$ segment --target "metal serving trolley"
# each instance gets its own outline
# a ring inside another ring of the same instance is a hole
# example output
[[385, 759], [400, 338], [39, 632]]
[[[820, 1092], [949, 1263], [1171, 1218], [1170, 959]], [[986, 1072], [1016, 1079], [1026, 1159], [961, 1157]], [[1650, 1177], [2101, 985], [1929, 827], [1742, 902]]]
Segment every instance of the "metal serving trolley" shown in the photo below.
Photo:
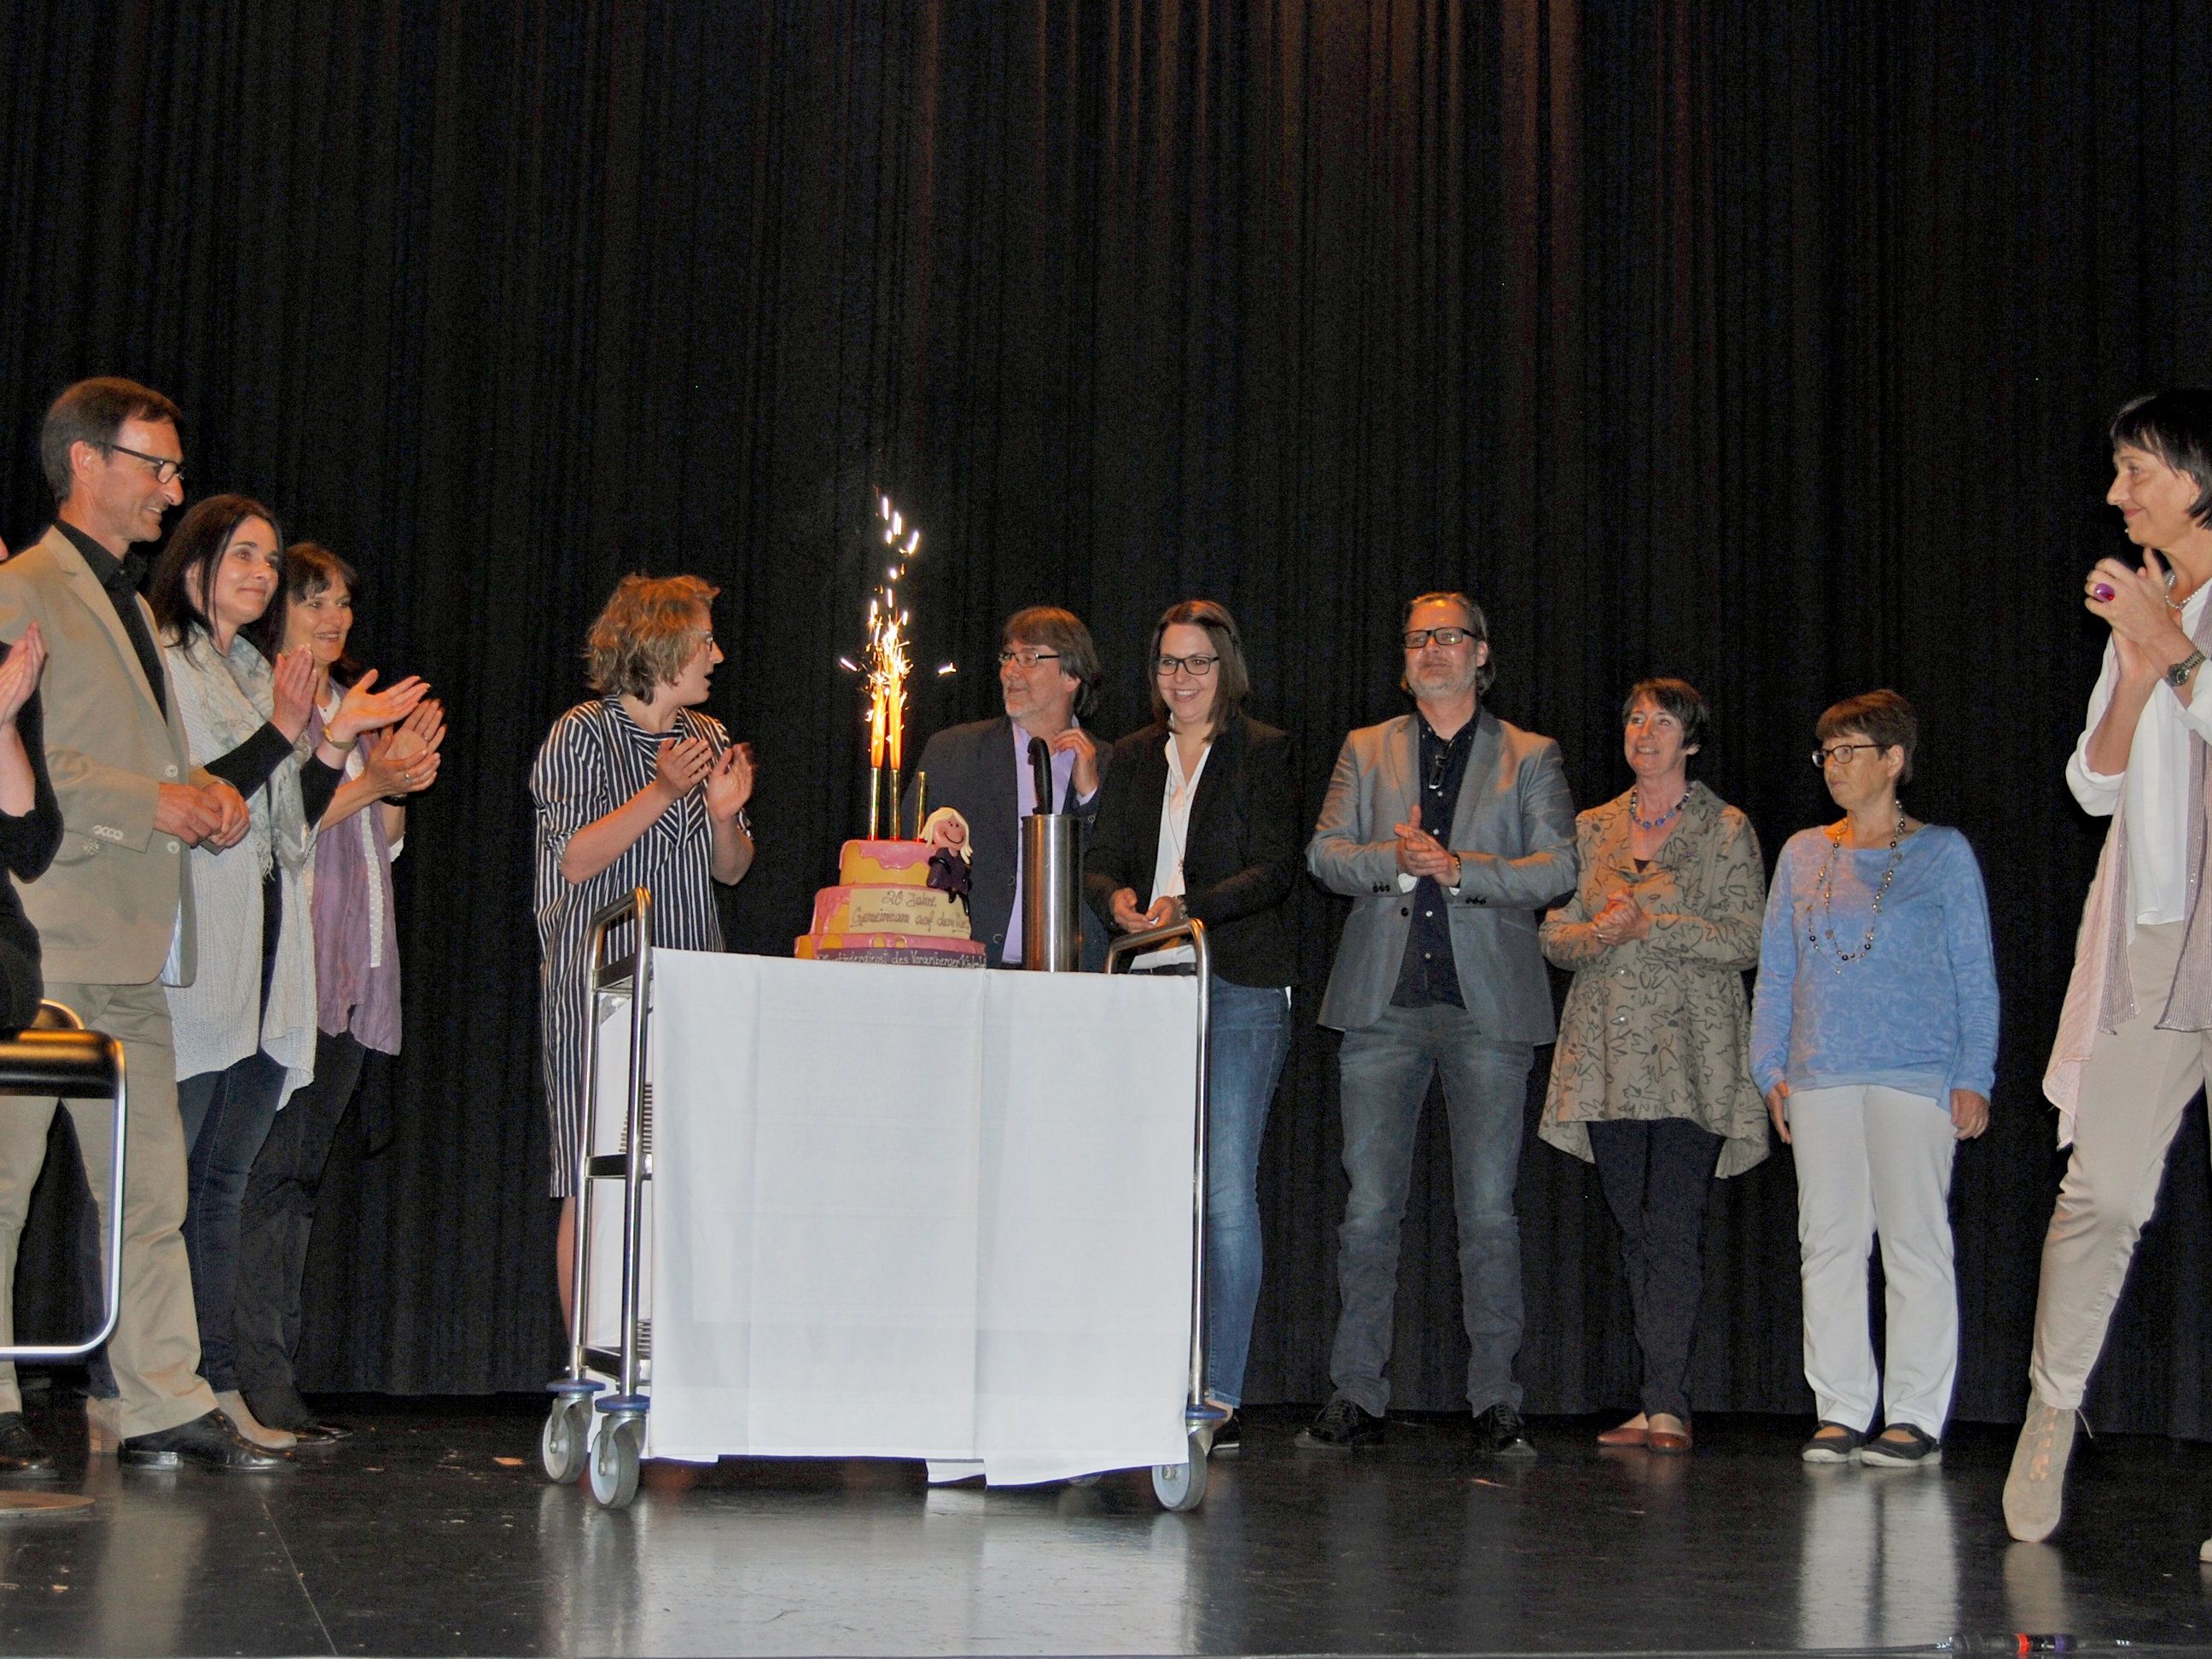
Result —
[[[112, 1157], [106, 1206], [106, 1256], [100, 1321], [93, 1333], [76, 1343], [0, 1346], [0, 1359], [10, 1362], [69, 1360], [89, 1355], [112, 1336], [119, 1319], [128, 1117], [125, 1054], [119, 1041], [85, 1028], [75, 1012], [58, 1001], [42, 1000], [34, 1026], [0, 1036], [0, 1094], [82, 1099], [110, 1098], [112, 1109]], [[94, 1499], [83, 1494], [0, 1491], [0, 1517], [40, 1513], [72, 1512], [91, 1506]]]
[[[653, 1172], [653, 1092], [649, 1040], [653, 978], [652, 898], [642, 887], [593, 916], [588, 938], [591, 1006], [585, 1107], [575, 1175], [574, 1308], [566, 1372], [547, 1385], [554, 1398], [541, 1436], [541, 1463], [549, 1480], [567, 1484], [588, 1473], [590, 1492], [601, 1506], [619, 1509], [630, 1504], [637, 1489], [652, 1379], [650, 1318], [646, 1312], [645, 1202]], [[1209, 963], [1204, 925], [1194, 920], [1118, 939], [1108, 952], [1108, 973], [1123, 973], [1141, 953], [1188, 941], [1193, 951], [1196, 1068], [1192, 1135], [1186, 1459], [1151, 1467], [1155, 1497], [1170, 1511], [1194, 1510], [1204, 1498], [1212, 1432], [1225, 1415], [1204, 1398], [1205, 1264]], [[621, 1192], [620, 1289], [611, 1343], [591, 1341], [592, 1212], [597, 1205], [612, 1200], [617, 1183]], [[600, 1152], [601, 1029], [617, 1020], [626, 1006], [629, 1018], [627, 1084], [619, 1150]], [[617, 930], [634, 921], [627, 950], [610, 956], [607, 943]], [[1076, 1476], [1071, 1484], [1091, 1485], [1103, 1471]]]

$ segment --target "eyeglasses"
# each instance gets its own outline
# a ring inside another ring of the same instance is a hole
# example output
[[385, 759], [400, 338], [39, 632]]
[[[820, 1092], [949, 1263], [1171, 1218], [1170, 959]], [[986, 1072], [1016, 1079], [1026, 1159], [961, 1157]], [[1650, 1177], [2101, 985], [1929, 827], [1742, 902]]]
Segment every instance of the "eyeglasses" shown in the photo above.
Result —
[[1832, 762], [1847, 763], [1856, 751], [1866, 750], [1879, 752], [1884, 745], [1870, 742], [1838, 744], [1812, 751], [1809, 761], [1815, 769], [1824, 770]]
[[1402, 635], [1402, 645], [1406, 650], [1419, 650], [1432, 642], [1442, 647], [1455, 647], [1474, 637], [1472, 629], [1448, 626], [1437, 628], [1409, 630]]
[[166, 485], [173, 481], [181, 479], [183, 464], [181, 460], [154, 455], [112, 442], [106, 442], [100, 446], [103, 450], [129, 455], [148, 464], [157, 483]]
[[1211, 675], [1220, 659], [1218, 655], [1196, 654], [1182, 657], [1162, 655], [1156, 659], [1154, 666], [1157, 678], [1172, 678], [1180, 672], [1187, 672], [1192, 678], [1204, 678]]
[[1056, 661], [1060, 659], [1060, 653], [1025, 647], [1018, 650], [1001, 650], [998, 654], [998, 662], [1002, 667], [1010, 664], [1018, 664], [1024, 669], [1033, 668], [1041, 661]]

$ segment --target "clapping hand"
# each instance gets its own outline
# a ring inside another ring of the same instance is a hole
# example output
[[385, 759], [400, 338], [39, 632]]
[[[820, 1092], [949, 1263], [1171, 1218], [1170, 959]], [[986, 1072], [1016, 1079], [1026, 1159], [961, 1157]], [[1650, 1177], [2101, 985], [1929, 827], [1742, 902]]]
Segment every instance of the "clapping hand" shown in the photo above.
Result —
[[1429, 877], [1446, 884], [1456, 880], [1458, 861], [1455, 854], [1420, 826], [1420, 808], [1418, 801], [1410, 810], [1407, 820], [1395, 826], [1397, 867], [1404, 873], [1416, 878]]
[[9, 652], [4, 663], [0, 663], [0, 725], [12, 724], [37, 687], [46, 654], [42, 635], [37, 623], [32, 623]]
[[324, 672], [316, 665], [311, 651], [304, 646], [277, 654], [273, 671], [271, 723], [289, 739], [296, 742], [319, 699], [324, 681]]
[[673, 801], [707, 777], [714, 760], [711, 744], [703, 738], [663, 738], [657, 753], [655, 781]]
[[374, 689], [377, 670], [367, 670], [348, 691], [327, 727], [326, 735], [333, 744], [343, 748], [363, 732], [391, 726], [410, 714], [427, 694], [428, 687], [419, 677], [410, 676], [380, 691]]
[[419, 703], [400, 725], [365, 750], [364, 775], [369, 778], [377, 795], [386, 797], [418, 793], [430, 787], [436, 778], [441, 761], [439, 750], [445, 732], [441, 703], [427, 698]]
[[723, 821], [734, 819], [749, 801], [754, 785], [754, 765], [750, 744], [733, 743], [726, 746], [708, 769], [706, 787], [707, 806], [711, 817]]
[[1615, 890], [1590, 926], [1601, 944], [1610, 946], [1647, 936], [1650, 929], [1650, 917], [1625, 890]]

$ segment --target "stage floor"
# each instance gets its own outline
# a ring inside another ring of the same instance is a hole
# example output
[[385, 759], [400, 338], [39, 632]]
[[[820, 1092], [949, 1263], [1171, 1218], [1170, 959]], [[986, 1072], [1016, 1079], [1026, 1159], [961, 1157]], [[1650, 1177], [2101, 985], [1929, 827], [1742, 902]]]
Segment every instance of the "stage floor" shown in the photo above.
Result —
[[1145, 1476], [1115, 1474], [1091, 1489], [928, 1489], [918, 1465], [866, 1462], [725, 1463], [713, 1469], [653, 1468], [634, 1509], [602, 1512], [580, 1487], [550, 1487], [536, 1467], [537, 1401], [334, 1401], [362, 1433], [294, 1474], [271, 1479], [123, 1472], [104, 1459], [86, 1474], [73, 1395], [32, 1415], [66, 1448], [65, 1483], [98, 1500], [83, 1516], [0, 1522], [0, 1652], [65, 1654], [758, 1654], [1668, 1653], [1790, 1650], [2018, 1651], [2014, 1632], [2071, 1636], [2079, 1646], [2195, 1649], [2212, 1644], [2212, 1572], [2196, 1556], [2212, 1521], [2212, 1448], [2133, 1437], [2081, 1446], [2067, 1525], [2051, 1546], [2010, 1544], [1997, 1512], [2010, 1436], [1962, 1427], [1936, 1471], [1806, 1468], [1793, 1455], [1806, 1425], [1769, 1419], [1705, 1419], [1691, 1459], [1601, 1451], [1591, 1419], [1537, 1420], [1540, 1461], [1516, 1468], [1473, 1457], [1456, 1419], [1395, 1419], [1388, 1448], [1352, 1456], [1300, 1453], [1291, 1443], [1303, 1412], [1256, 1413], [1241, 1458], [1216, 1462], [1206, 1504], [1190, 1516], [1161, 1513]]

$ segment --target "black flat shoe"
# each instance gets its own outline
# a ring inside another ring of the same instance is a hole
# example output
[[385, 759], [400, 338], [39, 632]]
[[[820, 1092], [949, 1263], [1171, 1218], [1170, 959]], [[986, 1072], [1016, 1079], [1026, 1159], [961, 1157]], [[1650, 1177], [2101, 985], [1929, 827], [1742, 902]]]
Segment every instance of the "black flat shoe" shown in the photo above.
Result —
[[257, 1420], [265, 1427], [287, 1431], [304, 1443], [331, 1443], [351, 1437], [356, 1431], [349, 1425], [320, 1419], [295, 1389], [288, 1384], [277, 1389], [261, 1390], [248, 1389], [242, 1391], [244, 1401]]
[[189, 1422], [149, 1434], [125, 1437], [118, 1455], [124, 1466], [171, 1470], [189, 1462], [204, 1468], [236, 1473], [268, 1473], [297, 1467], [287, 1452], [264, 1450], [239, 1436], [218, 1412], [210, 1412]]
[[27, 1427], [21, 1412], [0, 1413], [0, 1475], [32, 1480], [53, 1480], [59, 1475], [52, 1456]]

